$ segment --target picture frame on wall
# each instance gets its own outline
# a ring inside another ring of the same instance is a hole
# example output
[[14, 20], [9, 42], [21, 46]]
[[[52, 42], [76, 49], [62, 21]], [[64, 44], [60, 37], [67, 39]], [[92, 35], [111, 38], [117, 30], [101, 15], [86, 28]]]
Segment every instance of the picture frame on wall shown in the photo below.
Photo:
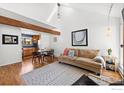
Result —
[[10, 35], [4, 34], [2, 36], [2, 44], [18, 44], [18, 36], [14, 35]]
[[73, 31], [72, 34], [72, 38], [71, 36], [72, 40], [72, 46], [88, 46], [88, 30], [86, 29], [81, 29], [83, 30]]

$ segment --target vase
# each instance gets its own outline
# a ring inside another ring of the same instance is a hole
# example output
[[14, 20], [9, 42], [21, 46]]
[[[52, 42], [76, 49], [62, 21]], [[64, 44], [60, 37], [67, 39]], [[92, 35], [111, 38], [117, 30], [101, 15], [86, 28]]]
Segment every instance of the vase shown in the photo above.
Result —
[[111, 55], [112, 52], [108, 52], [108, 55]]

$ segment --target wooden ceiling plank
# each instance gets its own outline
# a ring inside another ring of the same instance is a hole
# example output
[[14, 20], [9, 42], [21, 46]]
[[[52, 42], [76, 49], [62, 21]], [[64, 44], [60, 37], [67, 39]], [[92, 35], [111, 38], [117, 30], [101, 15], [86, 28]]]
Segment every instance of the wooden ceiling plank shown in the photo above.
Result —
[[21, 27], [24, 28], [38, 31], [52, 34], [56, 35], [60, 35], [60, 32], [50, 29], [39, 26], [29, 23], [28, 23], [22, 21], [10, 18], [4, 16], [0, 16], [0, 23], [3, 24], [9, 25], [17, 27]]

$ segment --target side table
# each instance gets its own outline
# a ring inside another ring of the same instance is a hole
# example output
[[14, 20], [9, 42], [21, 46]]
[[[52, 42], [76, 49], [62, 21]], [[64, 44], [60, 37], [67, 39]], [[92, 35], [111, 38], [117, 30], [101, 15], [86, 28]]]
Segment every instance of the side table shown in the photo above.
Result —
[[106, 69], [109, 70], [114, 70], [116, 72], [118, 69], [118, 63], [119, 65], [117, 57], [111, 56], [104, 56], [104, 57], [106, 64]]

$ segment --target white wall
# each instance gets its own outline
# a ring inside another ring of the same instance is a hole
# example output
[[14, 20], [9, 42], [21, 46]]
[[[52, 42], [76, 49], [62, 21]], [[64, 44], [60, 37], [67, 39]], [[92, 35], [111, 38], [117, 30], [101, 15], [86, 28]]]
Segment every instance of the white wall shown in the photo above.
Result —
[[[124, 67], [123, 60], [123, 48], [120, 47], [119, 50], [120, 48], [120, 70], [123, 74], [124, 70], [123, 72], [124, 68], [123, 65]], [[123, 19], [121, 17], [121, 21], [120, 32], [120, 45], [124, 44], [123, 43]]]
[[[0, 24], [0, 67], [2, 65], [13, 64], [11, 63], [21, 62], [22, 60], [22, 52], [21, 37], [21, 32], [20, 28], [10, 26], [6, 25], [4, 25]], [[2, 34], [17, 35], [19, 39], [19, 41], [17, 45], [3, 45], [2, 42]]]
[[67, 8], [62, 7], [61, 12], [61, 17], [60, 21], [57, 21], [56, 13], [53, 18], [50, 22], [51, 24], [56, 25], [59, 29], [60, 27], [61, 32], [61, 36], [59, 37], [58, 38], [58, 42], [53, 42], [52, 45], [52, 49], [53, 47], [56, 51], [56, 55], [59, 55], [64, 49], [64, 48], [68, 47], [72, 47], [71, 40], [71, 32], [74, 31], [83, 29], [87, 28], [88, 30], [88, 46], [74, 47], [75, 48], [84, 48], [99, 49], [103, 51], [102, 54], [103, 54], [104, 50], [107, 54], [106, 49], [111, 48], [112, 48], [113, 52], [113, 56], [114, 55], [118, 57], [119, 57], [119, 33], [120, 19], [118, 18], [111, 18], [111, 24], [112, 32], [110, 37], [107, 37], [107, 31], [108, 23], [107, 16], [93, 12], [91, 12], [75, 9], [69, 8], [65, 7]]
[[[119, 50], [120, 48], [120, 70], [123, 74], [124, 73], [123, 69], [124, 71], [124, 69], [123, 65], [124, 67], [123, 60], [123, 48], [120, 47]], [[121, 25], [120, 29], [121, 27], [120, 32], [120, 45], [124, 44], [123, 43], [123, 24], [121, 24]]]

